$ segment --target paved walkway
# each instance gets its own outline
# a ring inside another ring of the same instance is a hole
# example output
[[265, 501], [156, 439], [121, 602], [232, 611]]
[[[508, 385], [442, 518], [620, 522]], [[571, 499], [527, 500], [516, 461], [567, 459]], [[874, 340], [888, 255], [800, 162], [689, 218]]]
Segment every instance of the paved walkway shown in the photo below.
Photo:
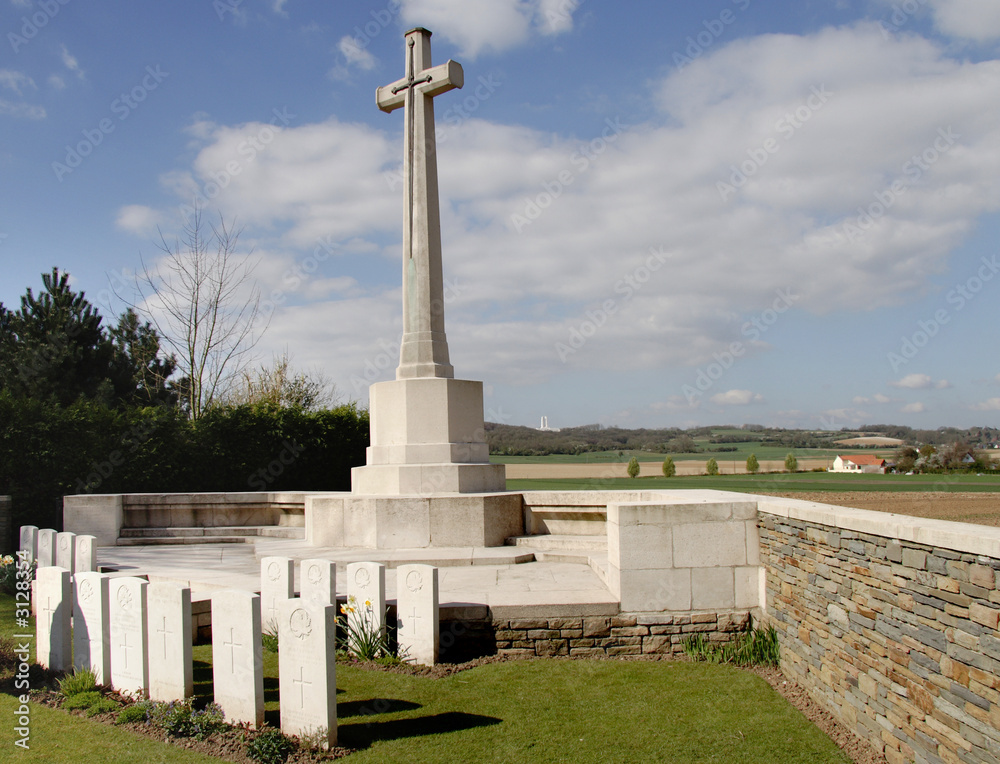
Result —
[[270, 555], [293, 557], [297, 592], [300, 560], [312, 558], [330, 559], [338, 563], [338, 593], [346, 597], [346, 583], [342, 572], [348, 563], [358, 561], [384, 562], [388, 569], [386, 579], [387, 599], [395, 598], [395, 566], [409, 562], [438, 565], [441, 609], [445, 618], [493, 617], [497, 619], [540, 616], [611, 615], [618, 613], [618, 601], [591, 565], [566, 562], [532, 562], [532, 550], [519, 547], [383, 550], [335, 549], [308, 546], [303, 540], [261, 539], [245, 544], [202, 544], [159, 546], [103, 547], [98, 550], [98, 565], [114, 571], [114, 575], [142, 575], [153, 581], [168, 581], [190, 586], [195, 599], [208, 599], [213, 591], [232, 588], [259, 591], [260, 559]]

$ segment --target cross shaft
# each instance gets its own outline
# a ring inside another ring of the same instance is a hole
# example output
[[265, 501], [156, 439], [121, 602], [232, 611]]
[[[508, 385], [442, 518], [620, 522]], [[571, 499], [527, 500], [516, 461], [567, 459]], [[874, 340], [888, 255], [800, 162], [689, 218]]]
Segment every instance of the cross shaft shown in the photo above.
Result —
[[397, 379], [438, 377], [453, 378], [444, 326], [444, 302], [433, 98], [464, 85], [464, 74], [461, 65], [451, 60], [436, 67], [431, 66], [430, 31], [417, 27], [405, 34], [406, 46], [405, 77], [387, 86], [377, 88], [376, 99], [378, 109], [389, 113], [403, 107], [405, 112], [404, 153], [403, 298], [403, 333]]

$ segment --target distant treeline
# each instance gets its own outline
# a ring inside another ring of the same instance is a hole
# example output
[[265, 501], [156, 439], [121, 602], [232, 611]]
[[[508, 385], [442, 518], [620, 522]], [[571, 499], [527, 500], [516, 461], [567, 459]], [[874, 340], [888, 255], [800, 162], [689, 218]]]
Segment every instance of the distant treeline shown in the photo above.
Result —
[[486, 423], [486, 433], [491, 455], [532, 456], [554, 454], [574, 455], [593, 452], [616, 451], [642, 451], [666, 454], [724, 452], [736, 450], [728, 444], [753, 443], [799, 449], [820, 448], [837, 449], [836, 441], [865, 435], [898, 438], [910, 446], [966, 443], [975, 448], [986, 448], [1000, 442], [1000, 430], [989, 428], [918, 430], [898, 425], [867, 425], [857, 430], [822, 431], [769, 428], [759, 425], [701, 427], [685, 430], [677, 428], [655, 429], [630, 429], [589, 425], [552, 431], [543, 431], [528, 427], [491, 423]]

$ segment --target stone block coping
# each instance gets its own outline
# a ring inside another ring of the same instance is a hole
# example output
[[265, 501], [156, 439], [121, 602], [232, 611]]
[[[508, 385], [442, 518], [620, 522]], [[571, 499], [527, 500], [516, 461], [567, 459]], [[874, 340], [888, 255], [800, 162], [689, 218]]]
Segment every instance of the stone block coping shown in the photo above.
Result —
[[832, 505], [802, 500], [759, 496], [752, 496], [757, 500], [759, 512], [775, 516], [815, 523], [845, 530], [881, 536], [971, 554], [1000, 558], [1000, 528], [973, 524], [939, 520]]

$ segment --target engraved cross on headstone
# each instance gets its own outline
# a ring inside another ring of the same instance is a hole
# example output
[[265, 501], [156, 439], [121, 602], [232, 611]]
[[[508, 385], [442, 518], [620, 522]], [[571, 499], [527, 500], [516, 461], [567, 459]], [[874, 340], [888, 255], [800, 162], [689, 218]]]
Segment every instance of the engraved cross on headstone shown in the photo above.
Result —
[[173, 634], [172, 630], [167, 629], [167, 617], [162, 615], [162, 626], [155, 631], [162, 636], [163, 648], [163, 656], [165, 660], [167, 657], [167, 637]]
[[243, 644], [235, 642], [234, 633], [235, 629], [231, 627], [230, 630], [230, 641], [227, 642], [223, 639], [223, 647], [230, 647], [231, 665], [230, 673], [235, 673], [235, 648], [239, 647], [243, 647]]
[[400, 108], [405, 109], [404, 150], [403, 302], [403, 334], [396, 379], [433, 377], [453, 378], [444, 326], [444, 301], [433, 97], [464, 85], [464, 73], [460, 64], [451, 60], [436, 67], [431, 66], [430, 31], [418, 27], [405, 33], [406, 47], [406, 77], [390, 85], [376, 89], [377, 107], [388, 113]]
[[299, 685], [300, 693], [300, 708], [304, 708], [304, 690], [305, 686], [311, 686], [312, 682], [304, 679], [304, 667], [300, 666], [299, 669], [299, 678], [293, 678], [292, 683]]

